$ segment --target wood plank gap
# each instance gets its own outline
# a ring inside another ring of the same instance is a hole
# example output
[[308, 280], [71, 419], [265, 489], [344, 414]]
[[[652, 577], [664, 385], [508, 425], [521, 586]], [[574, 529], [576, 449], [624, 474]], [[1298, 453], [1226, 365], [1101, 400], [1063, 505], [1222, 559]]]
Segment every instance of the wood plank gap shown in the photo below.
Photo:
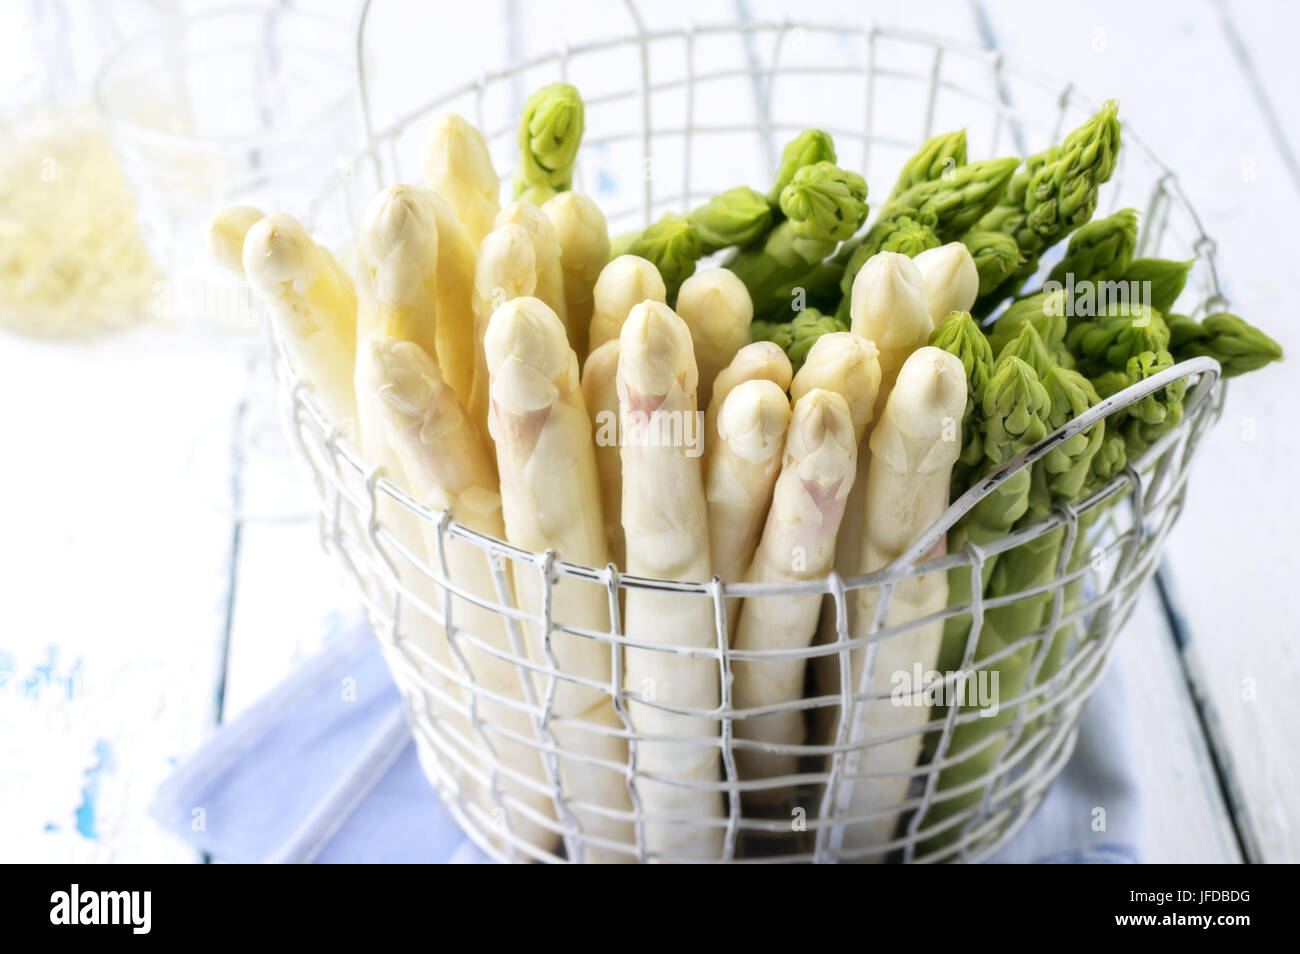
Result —
[[256, 358], [251, 356], [246, 366], [246, 384], [233, 416], [230, 449], [231, 542], [227, 567], [227, 589], [225, 598], [220, 667], [215, 696], [215, 725], [223, 725], [226, 689], [229, 668], [243, 523], [243, 477], [245, 458], [243, 447], [244, 429], [248, 411], [249, 394]]
[[1199, 663], [1190, 655], [1191, 635], [1185, 618], [1178, 605], [1167, 562], [1163, 558], [1154, 578], [1162, 609], [1167, 619], [1183, 678], [1188, 687], [1194, 711], [1238, 847], [1247, 863], [1263, 863], [1264, 857], [1253, 829], [1242, 808], [1246, 803], [1232, 766], [1231, 756], [1218, 731], [1219, 721], [1199, 673]]

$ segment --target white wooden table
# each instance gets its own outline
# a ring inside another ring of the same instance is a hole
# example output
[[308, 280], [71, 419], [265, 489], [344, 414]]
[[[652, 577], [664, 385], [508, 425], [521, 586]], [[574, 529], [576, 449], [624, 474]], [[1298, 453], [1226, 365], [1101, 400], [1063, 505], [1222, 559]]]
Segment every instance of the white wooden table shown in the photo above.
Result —
[[[315, 648], [353, 601], [341, 576], [318, 548], [307, 488], [290, 466], [278, 433], [266, 363], [250, 352], [154, 325], [95, 345], [50, 345], [0, 335], [0, 407], [4, 407], [0, 639], [0, 860], [193, 860], [195, 856], [144, 816], [154, 786], [222, 721], [235, 716]], [[1153, 861], [1300, 861], [1300, 665], [1297, 642], [1300, 509], [1292, 504], [1300, 437], [1283, 414], [1300, 404], [1300, 374], [1292, 362], [1234, 383], [1223, 419], [1201, 455], [1187, 508], [1170, 543], [1164, 590], [1145, 593], [1120, 642], [1116, 662], [1128, 672]], [[1108, 0], [1082, 8], [1026, 0], [897, 4], [790, 3], [698, 1], [640, 5], [649, 26], [723, 19], [796, 15], [901, 23], [993, 45], [1011, 58], [1072, 79], [1092, 98], [1119, 97], [1123, 116], [1173, 168], [1217, 245], [1231, 305], [1300, 356], [1300, 331], [1291, 314], [1300, 294], [1290, 235], [1300, 218], [1300, 121], [1288, 108], [1300, 90], [1291, 40], [1300, 33], [1300, 8], [1283, 0], [1225, 5], [1198, 0], [1175, 7]], [[507, 56], [558, 45], [571, 18], [554, 6], [527, 19], [506, 4], [482, 13], [481, 46], [440, 55], [438, 76], [421, 76], [419, 95]], [[622, 10], [603, 4], [587, 29], [628, 29]], [[418, 53], [400, 31], [381, 35]]]

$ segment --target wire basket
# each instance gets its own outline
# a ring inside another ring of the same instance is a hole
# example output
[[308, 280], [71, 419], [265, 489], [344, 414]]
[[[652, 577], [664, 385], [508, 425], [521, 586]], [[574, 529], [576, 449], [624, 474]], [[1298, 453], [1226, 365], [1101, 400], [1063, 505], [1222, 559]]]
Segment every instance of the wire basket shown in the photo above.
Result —
[[[1181, 510], [1192, 458], [1223, 405], [1217, 362], [1190, 360], [1108, 399], [965, 493], [898, 561], [870, 575], [782, 585], [648, 580], [563, 562], [561, 554], [528, 552], [474, 532], [405, 493], [357, 456], [347, 422], [327, 421], [273, 340], [286, 427], [307, 462], [320, 498], [322, 537], [358, 583], [369, 618], [398, 682], [424, 768], [450, 813], [484, 852], [507, 861], [976, 861], [988, 857], [1030, 817], [1073, 750], [1080, 711], [1104, 670], [1112, 645]], [[860, 168], [870, 183], [888, 183], [907, 154], [936, 131], [966, 126], [974, 155], [1038, 150], [1089, 115], [1093, 104], [1073, 90], [1007, 67], [1000, 55], [978, 47], [874, 26], [753, 22], [652, 32], [637, 22], [627, 37], [572, 47], [477, 78], [376, 131], [370, 115], [359, 49], [367, 144], [322, 190], [308, 222], [335, 245], [352, 241], [365, 199], [387, 183], [418, 180], [418, 127], [439, 110], [460, 111], [483, 129], [500, 167], [508, 167], [521, 92], [560, 78], [584, 89], [589, 121], [578, 187], [597, 194], [615, 232], [689, 206], [734, 183], [768, 181], [781, 138], [812, 125], [834, 134], [843, 164]], [[1188, 382], [1183, 421], [1095, 494], [993, 544], [928, 559], [955, 521], [1004, 480], [1100, 419], [1181, 378]], [[982, 716], [953, 704], [884, 737], [863, 728], [888, 700], [874, 667], [893, 642], [964, 611], [974, 620], [960, 671], [927, 678], [932, 689], [961, 690], [1014, 652], [1031, 654], [1025, 685], [998, 703], [1010, 715], [987, 740], [986, 768], [957, 787], [939, 785], [955, 729]], [[892, 594], [908, 581], [964, 566], [976, 582], [987, 558], [1050, 533], [1065, 534], [1060, 561], [1047, 582], [995, 602], [1045, 597], [1051, 609], [1043, 629], [991, 656], [974, 658], [984, 612], [996, 603], [980, 597], [901, 625], [884, 626]], [[1225, 306], [1214, 270], [1214, 249], [1170, 173], [1127, 127], [1117, 173], [1102, 193], [1102, 211], [1131, 205], [1144, 213], [1139, 254], [1198, 259], [1179, 311], [1196, 315]], [[727, 645], [728, 597], [774, 599], [821, 593], [827, 640], [805, 649], [741, 653]], [[669, 601], [708, 601], [716, 625], [712, 645], [634, 641], [622, 634], [622, 607], [631, 592]], [[794, 658], [833, 674], [802, 697], [757, 711], [733, 707], [733, 666]], [[694, 660], [712, 683], [700, 706], [624, 684], [625, 661], [631, 651]], [[599, 631], [553, 615], [557, 587], [599, 587], [606, 593], [611, 625]], [[803, 745], [762, 745], [736, 729], [744, 717], [794, 712], [815, 726]], [[594, 640], [608, 650], [609, 669], [597, 678], [571, 671], [556, 660], [562, 640]], [[672, 774], [663, 755], [689, 744], [707, 751], [713, 772]], [[746, 778], [737, 765], [759, 750], [787, 758], [794, 770], [781, 776]], [[860, 590], [880, 595], [869, 635], [851, 638], [848, 617]], [[574, 685], [599, 695], [605, 717], [578, 716], [560, 701]], [[926, 820], [934, 805], [958, 797], [961, 807], [933, 826]], [[513, 678], [489, 682], [480, 675], [505, 663]], [[894, 754], [887, 772], [870, 770], [886, 747]], [[853, 795], [865, 785], [876, 795], [868, 805]], [[609, 170], [650, 170], [621, 178]]]

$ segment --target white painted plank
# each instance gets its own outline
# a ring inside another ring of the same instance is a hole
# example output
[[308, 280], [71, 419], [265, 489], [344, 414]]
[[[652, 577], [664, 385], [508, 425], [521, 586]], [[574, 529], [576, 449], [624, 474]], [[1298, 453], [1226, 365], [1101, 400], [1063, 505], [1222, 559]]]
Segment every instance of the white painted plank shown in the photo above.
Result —
[[[1300, 376], [1289, 362], [1233, 383], [1221, 425], [1205, 440], [1186, 509], [1169, 542], [1169, 554], [1194, 641], [1191, 649], [1208, 681], [1204, 688], [1220, 721], [1243, 792], [1248, 820], [1268, 861], [1300, 860], [1300, 767], [1293, 758], [1300, 725], [1300, 666], [1295, 647], [1295, 620], [1300, 614], [1300, 592], [1282, 583], [1300, 573], [1300, 556], [1293, 542], [1300, 534], [1300, 509], [1293, 505], [1293, 475], [1300, 460], [1300, 435], [1290, 421], [1300, 394]], [[1220, 274], [1232, 309], [1264, 327], [1293, 355], [1300, 346], [1300, 332], [1287, 303], [1300, 300], [1300, 281], [1283, 225], [1300, 217], [1300, 198], [1269, 136], [1250, 89], [1233, 60], [1213, 6], [1206, 2], [1172, 7], [1107, 1], [1080, 9], [1016, 1], [986, 5], [1007, 55], [1048, 65], [1094, 96], [1119, 96], [1122, 115], [1173, 168], [1217, 246]]]
[[320, 545], [314, 493], [281, 428], [273, 381], [266, 361], [258, 359], [250, 369], [239, 430], [241, 457], [239, 505], [240, 533], [222, 718], [229, 722], [284, 678], [295, 664], [316, 651], [360, 612], [350, 580]]
[[0, 567], [5, 595], [0, 608], [0, 797], [0, 857], [7, 861], [171, 861], [193, 859], [193, 853], [157, 829], [144, 813], [159, 782], [197, 746], [212, 726], [224, 619], [230, 537], [229, 476], [233, 400], [241, 374], [232, 354], [149, 326], [137, 332], [90, 344], [46, 344], [0, 335], [0, 404], [5, 410], [0, 496], [5, 502]]
[[1144, 588], [1117, 642], [1111, 664], [1123, 671], [1133, 726], [1133, 744], [1145, 826], [1144, 861], [1151, 863], [1239, 863], [1241, 855], [1181, 670], [1167, 620], [1153, 583]]

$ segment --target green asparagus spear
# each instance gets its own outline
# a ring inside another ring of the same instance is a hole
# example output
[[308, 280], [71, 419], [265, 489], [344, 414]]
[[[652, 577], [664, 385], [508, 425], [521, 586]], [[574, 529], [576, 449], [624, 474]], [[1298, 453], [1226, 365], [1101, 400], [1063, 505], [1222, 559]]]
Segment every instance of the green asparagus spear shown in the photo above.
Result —
[[697, 261], [702, 257], [702, 243], [698, 232], [687, 217], [669, 213], [665, 215], [630, 242], [621, 253], [636, 255], [649, 261], [655, 265], [664, 281], [669, 302], [674, 301], [676, 294], [682, 283], [694, 273]]
[[1191, 268], [1195, 260], [1177, 261], [1149, 258], [1133, 260], [1119, 279], [1140, 290], [1142, 300], [1155, 310], [1163, 313], [1171, 309], [1185, 286]]
[[968, 382], [968, 400], [962, 423], [962, 449], [953, 471], [953, 496], [959, 495], [965, 488], [973, 471], [984, 459], [982, 420], [979, 415], [979, 408], [994, 365], [993, 352], [984, 334], [972, 317], [967, 312], [951, 312], [931, 335], [929, 343], [958, 357], [966, 371]]
[[780, 205], [782, 193], [802, 168], [822, 162], [836, 163], [837, 159], [833, 141], [829, 134], [817, 129], [807, 129], [784, 146], [773, 185], [766, 198], [774, 214], [781, 214]]
[[750, 291], [756, 319], [773, 320], [791, 312], [792, 305], [807, 304], [798, 300], [800, 290], [806, 295], [806, 279], [812, 270], [859, 227], [867, 214], [867, 186], [861, 176], [824, 161], [799, 169], [781, 193], [780, 208], [786, 219], [769, 232], [762, 244], [738, 250], [724, 264], [739, 276]]
[[[1046, 421], [1050, 408], [1048, 395], [1032, 367], [1013, 355], [1006, 355], [995, 363], [980, 398], [978, 447], [982, 458], [981, 472], [986, 472], [1039, 442], [1046, 434]], [[985, 544], [1005, 536], [1023, 515], [1028, 505], [1029, 470], [1025, 469], [1011, 476], [977, 504], [949, 534], [948, 549], [954, 553], [968, 543]], [[942, 672], [955, 671], [962, 662], [972, 621], [969, 614], [946, 619], [938, 669]], [[949, 605], [970, 603], [972, 596], [970, 568], [958, 567], [949, 572]], [[981, 568], [985, 584], [997, 562], [996, 556], [989, 556]]]
[[1167, 321], [1171, 334], [1170, 350], [1177, 361], [1199, 356], [1213, 357], [1221, 364], [1224, 378], [1229, 378], [1260, 368], [1283, 357], [1281, 346], [1261, 331], [1237, 316], [1224, 312], [1209, 315], [1201, 324], [1183, 315], [1169, 315]]
[[1022, 324], [1016, 334], [1005, 342], [997, 353], [999, 358], [1009, 353], [1021, 358], [1033, 368], [1041, 379], [1045, 379], [1049, 371], [1058, 365], [1033, 322]]
[[751, 188], [741, 186], [719, 194], [691, 212], [688, 218], [698, 233], [703, 255], [707, 255], [728, 247], [749, 245], [767, 233], [772, 223], [772, 211], [765, 197]]
[[[980, 666], [980, 661], [1005, 650], [1041, 630], [1052, 596], [1040, 594], [986, 610], [975, 655], [976, 665], [997, 673], [1000, 702], [1022, 696], [1039, 643], [1031, 640], [995, 664]], [[1100, 422], [1056, 448], [1029, 470], [1028, 507], [1017, 525], [1028, 526], [1047, 517], [1055, 500], [1068, 500], [1080, 487], [1104, 439], [1105, 424]], [[940, 795], [987, 774], [1009, 740], [1008, 732], [1015, 720], [1015, 709], [1002, 706], [993, 715], [956, 725], [945, 758], [952, 759], [971, 753], [940, 772], [938, 784]], [[1008, 596], [1048, 584], [1056, 575], [1065, 529], [1056, 528], [1005, 553], [990, 572], [987, 598]], [[1100, 398], [1085, 377], [1067, 369], [1053, 367], [1040, 379], [1051, 404], [1045, 428], [1052, 432], [1097, 403]], [[921, 825], [933, 826], [979, 803], [984, 794], [978, 789], [935, 802]], [[928, 839], [924, 847], [927, 852], [950, 844], [960, 836], [960, 824]], [[1027, 325], [1025, 337], [1032, 339], [1036, 333]]]
[[974, 259], [980, 279], [979, 296], [987, 296], [1023, 264], [1024, 258], [1015, 239], [1004, 233], [973, 229], [961, 237]]
[[934, 136], [923, 144], [904, 166], [887, 201], [892, 201], [917, 184], [953, 174], [957, 168], [965, 165], [967, 161], [967, 145], [965, 129]]
[[516, 199], [525, 199], [539, 206], [558, 192], [571, 188], [573, 167], [584, 130], [584, 104], [576, 88], [565, 83], [554, 83], [536, 90], [526, 102], [517, 137], [519, 156], [514, 175], [513, 188]]
[[1098, 203], [1098, 190], [1113, 174], [1120, 141], [1120, 126], [1117, 116], [1117, 105], [1112, 100], [1061, 143], [1027, 159], [1024, 168], [1014, 175], [996, 207], [983, 216], [974, 228], [983, 231], [1002, 232], [1013, 237], [1026, 261], [979, 303], [980, 314], [987, 314], [1001, 299], [1016, 293], [1036, 268], [1041, 253], [1090, 219]]
[[[1183, 414], [1183, 400], [1186, 390], [1186, 379], [1178, 379], [1126, 408], [1127, 421], [1122, 426], [1129, 460], [1135, 460], [1157, 439], [1181, 422]], [[1126, 370], [1129, 385], [1136, 384], [1172, 367], [1176, 362], [1166, 349], [1143, 352], [1128, 359]]]
[[1074, 367], [1074, 358], [1066, 346], [1068, 322], [1065, 312], [1065, 290], [1036, 294], [1013, 302], [994, 323], [989, 333], [990, 343], [996, 353], [1000, 353], [1010, 340], [1016, 337], [1025, 325], [1032, 325], [1056, 363], [1066, 367]]
[[1111, 369], [1125, 369], [1129, 358], [1142, 352], [1166, 350], [1170, 343], [1170, 331], [1162, 315], [1148, 306], [1134, 306], [1125, 302], [1109, 305], [1106, 311], [1094, 319], [1079, 321], [1070, 328], [1066, 336], [1066, 344], [1086, 374], [1099, 374]]
[[1129, 269], [1136, 246], [1138, 229], [1137, 214], [1134, 209], [1123, 209], [1105, 218], [1086, 223], [1078, 228], [1071, 237], [1065, 257], [1049, 274], [1047, 282], [1065, 283], [1067, 275], [1073, 275], [1075, 281], [1102, 281], [1119, 279]]

